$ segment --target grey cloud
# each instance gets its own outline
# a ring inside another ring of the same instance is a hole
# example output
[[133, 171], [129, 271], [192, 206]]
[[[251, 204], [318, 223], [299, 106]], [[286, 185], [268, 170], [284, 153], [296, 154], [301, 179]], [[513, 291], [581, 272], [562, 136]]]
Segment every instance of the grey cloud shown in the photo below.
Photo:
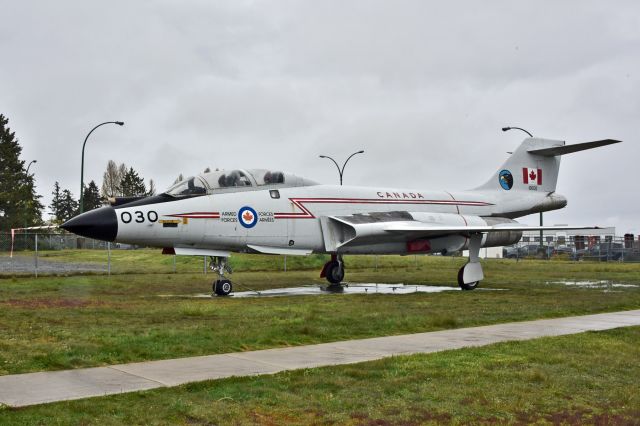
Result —
[[36, 184], [46, 203], [55, 179], [77, 195], [81, 143], [89, 129], [103, 120], [124, 119], [125, 128], [105, 126], [91, 136], [86, 157], [87, 178], [100, 180], [108, 159], [128, 163], [164, 188], [180, 173], [191, 174], [208, 167], [272, 167], [288, 170], [322, 182], [337, 182], [334, 166], [316, 157], [321, 153], [343, 158], [362, 147], [367, 153], [352, 160], [344, 178], [350, 184], [464, 190], [488, 179], [524, 135], [499, 131], [504, 124], [520, 125], [540, 136], [563, 139], [570, 143], [610, 137], [626, 140], [622, 145], [564, 158], [558, 190], [570, 199], [566, 210], [548, 214], [548, 220], [564, 223], [598, 223], [614, 220], [621, 230], [639, 233], [637, 192], [632, 174], [640, 154], [635, 126], [640, 112], [640, 6], [635, 2], [553, 1], [435, 2], [411, 1], [335, 1], [123, 2], [0, 2], [0, 10], [7, 11], [0, 32], [3, 62], [0, 68], [0, 111], [8, 116], [24, 147], [24, 159], [38, 158]]

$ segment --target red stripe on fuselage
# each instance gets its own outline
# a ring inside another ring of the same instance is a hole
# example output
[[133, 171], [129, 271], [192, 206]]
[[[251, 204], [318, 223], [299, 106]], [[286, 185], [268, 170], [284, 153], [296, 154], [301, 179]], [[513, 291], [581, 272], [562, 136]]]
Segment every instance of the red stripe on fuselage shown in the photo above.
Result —
[[291, 202], [303, 212], [286, 213], [282, 212], [274, 213], [275, 219], [312, 219], [316, 217], [305, 207], [305, 204], [387, 204], [402, 204], [425, 205], [451, 205], [458, 206], [462, 205], [469, 206], [488, 206], [493, 205], [490, 203], [475, 201], [441, 200], [429, 200], [385, 199], [362, 199], [340, 198], [290, 198]]
[[167, 215], [171, 217], [188, 218], [205, 218], [216, 219], [220, 218], [220, 213], [218, 212], [189, 212], [191, 213], [186, 213], [169, 215]]

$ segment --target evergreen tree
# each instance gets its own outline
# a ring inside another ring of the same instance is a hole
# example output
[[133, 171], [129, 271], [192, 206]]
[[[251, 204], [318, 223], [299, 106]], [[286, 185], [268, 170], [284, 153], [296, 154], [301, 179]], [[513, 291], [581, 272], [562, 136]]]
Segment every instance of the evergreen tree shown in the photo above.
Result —
[[121, 192], [123, 196], [143, 196], [147, 195], [147, 190], [144, 181], [131, 166], [124, 174], [120, 184], [121, 188]]
[[17, 228], [41, 223], [41, 211], [43, 207], [40, 201], [41, 197], [36, 194], [33, 177], [26, 173], [24, 161], [19, 159], [22, 150], [14, 133], [7, 127], [8, 119], [0, 113], [0, 230], [7, 231], [12, 228]]
[[54, 189], [52, 193], [53, 196], [52, 201], [49, 207], [51, 209], [50, 214], [54, 217], [54, 221], [59, 222], [61, 215], [61, 206], [62, 194], [59, 183], [56, 181], [54, 184]]
[[73, 197], [72, 193], [67, 189], [63, 189], [60, 203], [60, 207], [58, 219], [63, 222], [68, 220], [75, 216], [78, 212], [79, 205], [77, 201]]
[[152, 196], [156, 194], [156, 191], [155, 184], [153, 180], [154, 179], [149, 179], [149, 188], [146, 195], [148, 196]]
[[99, 190], [95, 182], [93, 180], [87, 185], [85, 185], [83, 195], [83, 211], [89, 211], [98, 208], [102, 206], [102, 201]]
[[107, 168], [103, 175], [102, 194], [104, 198], [118, 197], [123, 196], [127, 197], [132, 196], [146, 196], [155, 195], [156, 190], [155, 185], [151, 178], [149, 182], [149, 189], [147, 190], [144, 180], [132, 167], [127, 167], [125, 163], [118, 164], [112, 160], [107, 163]]

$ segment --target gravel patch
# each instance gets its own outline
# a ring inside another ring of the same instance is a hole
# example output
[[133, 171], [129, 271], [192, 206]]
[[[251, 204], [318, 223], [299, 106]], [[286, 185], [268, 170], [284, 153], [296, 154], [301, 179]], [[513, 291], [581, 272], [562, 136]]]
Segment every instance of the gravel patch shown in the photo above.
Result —
[[[50, 261], [38, 258], [38, 273], [48, 274], [58, 274], [80, 272], [106, 272], [108, 265], [101, 265], [81, 263], [77, 263]], [[31, 256], [14, 255], [12, 259], [8, 256], [0, 256], [0, 274], [25, 273], [35, 273], [35, 258]]]

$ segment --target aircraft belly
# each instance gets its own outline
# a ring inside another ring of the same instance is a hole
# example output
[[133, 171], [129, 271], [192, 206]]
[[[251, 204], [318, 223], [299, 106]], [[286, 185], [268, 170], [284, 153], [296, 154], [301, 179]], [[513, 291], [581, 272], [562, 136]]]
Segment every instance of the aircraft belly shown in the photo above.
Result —
[[443, 254], [452, 253], [461, 250], [466, 249], [468, 244], [468, 239], [463, 236], [457, 235], [448, 235], [440, 237], [420, 239], [425, 243], [418, 250], [412, 250], [409, 240], [404, 236], [396, 236], [385, 238], [385, 242], [380, 242], [380, 238], [376, 237], [358, 239], [352, 243], [340, 247], [339, 252], [346, 254], [398, 254], [402, 255], [411, 254], [422, 254], [439, 253]]

